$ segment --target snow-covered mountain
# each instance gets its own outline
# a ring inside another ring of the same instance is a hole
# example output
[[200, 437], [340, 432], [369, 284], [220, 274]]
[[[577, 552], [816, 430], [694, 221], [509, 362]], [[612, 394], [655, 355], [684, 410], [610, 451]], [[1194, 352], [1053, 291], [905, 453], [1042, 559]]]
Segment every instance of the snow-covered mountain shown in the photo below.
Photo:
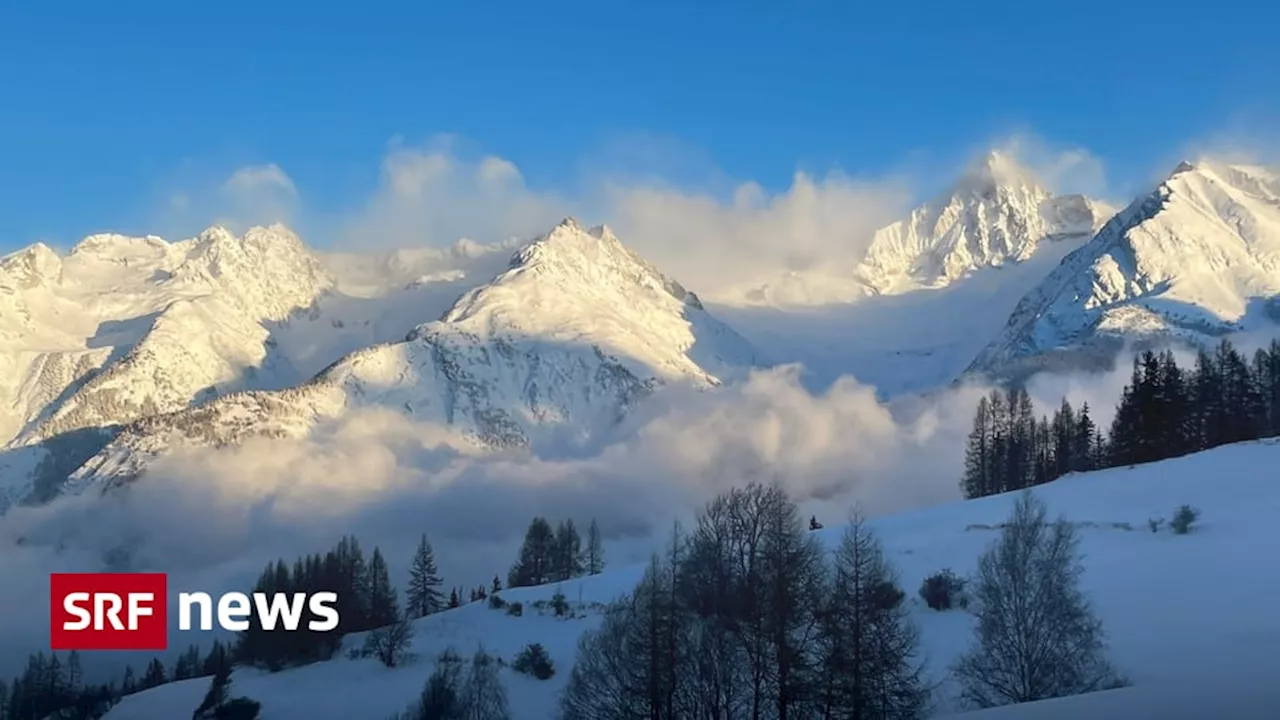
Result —
[[728, 302], [716, 311], [780, 362], [802, 362], [816, 387], [824, 386], [848, 373], [890, 395], [927, 389], [952, 381], [999, 330], [1020, 299], [1040, 283], [1069, 252], [1083, 245], [1114, 211], [1106, 203], [1076, 195], [1054, 195], [1005, 153], [993, 152], [976, 161], [939, 196], [877, 232], [862, 263], [842, 276], [829, 270], [788, 273], [766, 284], [746, 288], [743, 302]]
[[944, 194], [911, 212], [908, 217], [878, 231], [856, 273], [857, 279], [877, 294], [896, 294], [921, 288], [942, 287], [977, 270], [1025, 261], [1036, 253], [1043, 242], [1083, 244], [1110, 215], [1111, 209], [1101, 202], [1078, 195], [1055, 195], [1040, 185], [1032, 174], [1009, 156], [995, 150], [970, 167]]
[[1088, 244], [1071, 254], [1036, 288], [1020, 301], [1004, 329], [971, 363], [971, 372], [1016, 373], [1062, 363], [1095, 362], [1106, 358], [1124, 342], [1175, 339], [1201, 343], [1224, 334], [1254, 328], [1277, 319], [1274, 297], [1280, 293], [1280, 174], [1272, 169], [1206, 161], [1194, 164], [1183, 162], [1149, 195], [1139, 198], [1110, 221]]
[[247, 390], [273, 390], [299, 385], [346, 354], [377, 344], [399, 340], [425, 320], [438, 317], [462, 294], [506, 266], [513, 244], [483, 245], [463, 240], [451, 246], [368, 254], [317, 253], [285, 227], [253, 227], [239, 237], [217, 226], [192, 239], [170, 243], [156, 237], [91, 235], [64, 256], [39, 243], [0, 259], [0, 514], [13, 501], [50, 498], [67, 476], [104, 447], [123, 426], [197, 406], [212, 398]]
[[84, 428], [129, 422], [142, 416], [179, 409], [199, 396], [250, 383], [252, 373], [269, 371], [272, 360], [265, 323], [277, 322], [312, 303], [333, 281], [295, 235], [282, 227], [256, 228], [237, 238], [222, 228], [211, 228], [195, 238], [171, 244], [155, 237], [91, 236], [73, 248], [64, 259], [40, 243], [0, 260], [0, 265], [0, 385], [0, 441], [27, 444]]
[[659, 384], [684, 383], [695, 388], [711, 388], [737, 376], [758, 361], [751, 345], [704, 310], [698, 298], [623, 246], [607, 227], [585, 229], [569, 218], [548, 233], [516, 251], [507, 269], [489, 282], [463, 294], [439, 320], [420, 325], [401, 341], [376, 345], [351, 353], [304, 385], [282, 391], [237, 393], [188, 410], [146, 418], [132, 425], [73, 475], [68, 490], [137, 476], [152, 458], [178, 445], [235, 443], [254, 435], [303, 436], [322, 422], [361, 408], [390, 408], [419, 421], [449, 427], [469, 445], [482, 448], [526, 447], [539, 440], [576, 441], [595, 428], [610, 426]]
[[157, 237], [89, 236], [63, 257], [40, 243], [0, 259], [0, 449], [0, 512], [11, 502], [34, 492], [38, 498], [48, 493], [46, 477], [62, 477], [106, 444], [119, 426], [153, 415], [179, 410], [214, 396], [246, 388], [282, 386], [293, 380], [288, 360], [276, 350], [271, 328], [313, 304], [334, 284], [331, 276], [290, 230], [277, 226], [251, 229], [240, 238], [217, 226], [193, 238], [171, 244]]

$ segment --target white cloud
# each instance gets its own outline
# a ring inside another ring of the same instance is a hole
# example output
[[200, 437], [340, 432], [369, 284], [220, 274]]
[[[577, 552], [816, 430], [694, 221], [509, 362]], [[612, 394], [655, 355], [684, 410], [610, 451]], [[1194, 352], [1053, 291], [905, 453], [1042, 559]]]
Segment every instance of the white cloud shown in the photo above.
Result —
[[350, 247], [443, 245], [464, 237], [485, 242], [534, 237], [568, 214], [614, 227], [624, 242], [695, 290], [709, 294], [725, 287], [756, 280], [781, 268], [806, 268], [838, 264], [846, 268], [859, 259], [873, 230], [891, 221], [911, 197], [905, 179], [857, 179], [835, 172], [821, 178], [796, 172], [788, 189], [772, 194], [753, 181], [737, 184], [726, 195], [672, 187], [650, 177], [638, 179], [595, 167], [576, 195], [530, 188], [517, 167], [508, 160], [491, 155], [469, 160], [455, 153], [452, 141], [436, 140], [423, 149], [394, 146], [383, 161], [379, 187], [357, 212], [342, 220], [338, 243]]
[[291, 178], [277, 165], [273, 163], [269, 164], [243, 167], [233, 172], [229, 178], [222, 185], [223, 191], [233, 195], [252, 194], [263, 192], [278, 192], [290, 196], [297, 196], [297, 190]]
[[233, 172], [219, 187], [219, 200], [222, 214], [216, 221], [241, 231], [251, 225], [268, 224], [276, 222], [292, 223], [298, 207], [299, 195], [293, 180], [278, 166], [274, 164], [241, 167]]
[[1017, 132], [992, 145], [997, 149], [1015, 158], [1019, 164], [1031, 171], [1044, 186], [1057, 193], [1079, 193], [1098, 199], [1114, 201], [1108, 180], [1105, 163], [1086, 148], [1059, 146], [1029, 132]]
[[96, 569], [105, 550], [127, 544], [137, 568], [172, 572], [171, 586], [214, 591], [244, 588], [270, 559], [325, 550], [343, 533], [356, 533], [366, 547], [381, 546], [400, 582], [419, 533], [428, 533], [436, 547], [442, 573], [448, 584], [474, 585], [506, 573], [530, 518], [537, 513], [555, 520], [571, 517], [582, 526], [597, 517], [606, 536], [609, 561], [615, 566], [643, 560], [658, 533], [720, 491], [748, 480], [777, 481], [822, 516], [843, 517], [855, 499], [873, 513], [956, 498], [955, 471], [972, 401], [966, 390], [902, 419], [877, 402], [871, 389], [847, 379], [816, 396], [801, 387], [794, 367], [755, 374], [747, 383], [715, 393], [659, 393], [651, 404], [597, 454], [569, 457], [545, 449], [532, 457], [462, 454], [447, 447], [448, 430], [412, 423], [394, 411], [358, 413], [307, 440], [261, 439], [240, 447], [179, 453], [160, 465], [118, 502], [89, 493], [40, 508], [16, 508], [0, 522], [0, 546], [5, 547], [6, 584], [0, 590], [0, 604], [27, 610], [0, 623], [0, 646], [33, 651], [46, 641], [32, 623], [48, 609], [28, 596], [53, 568]]
[[442, 246], [464, 237], [487, 242], [529, 236], [545, 230], [574, 210], [572, 203], [556, 195], [536, 192], [527, 187], [519, 170], [510, 161], [490, 155], [472, 161], [452, 154], [452, 146], [438, 141], [426, 149], [393, 147], [382, 161], [379, 187], [357, 211], [339, 221], [338, 243], [353, 248], [378, 247]]
[[189, 178], [168, 192], [153, 222], [156, 228], [149, 230], [174, 239], [192, 236], [212, 224], [221, 224], [239, 233], [252, 225], [264, 225], [279, 222], [289, 224], [299, 222], [302, 199], [293, 179], [278, 165], [270, 163], [240, 167], [227, 174]]
[[755, 183], [739, 184], [728, 199], [677, 190], [618, 184], [607, 185], [604, 207], [621, 237], [661, 268], [676, 274], [686, 285], [711, 296], [727, 288], [768, 278], [787, 270], [824, 270], [849, 272], [861, 258], [874, 231], [894, 220], [907, 206], [911, 195], [904, 180], [858, 180], [836, 172], [820, 178], [797, 172], [786, 192], [771, 194]]

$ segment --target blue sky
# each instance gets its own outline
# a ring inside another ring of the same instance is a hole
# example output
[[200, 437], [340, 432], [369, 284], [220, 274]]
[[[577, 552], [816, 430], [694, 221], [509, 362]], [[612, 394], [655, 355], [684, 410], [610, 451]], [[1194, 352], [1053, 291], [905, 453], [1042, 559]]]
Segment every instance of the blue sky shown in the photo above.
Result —
[[152, 231], [157, 207], [178, 188], [224, 178], [240, 166], [273, 163], [285, 169], [310, 207], [336, 208], [359, 203], [373, 191], [391, 137], [412, 145], [446, 132], [466, 138], [466, 146], [511, 160], [533, 189], [569, 189], [591, 168], [651, 173], [694, 187], [714, 175], [785, 190], [797, 168], [876, 176], [923, 158], [939, 167], [1012, 130], [1030, 131], [1061, 147], [1084, 147], [1105, 161], [1109, 177], [1120, 187], [1140, 184], [1194, 143], [1222, 133], [1263, 132], [1280, 113], [1280, 59], [1275, 48], [1280, 11], [1268, 3], [1109, 3], [777, 2], [518, 2], [312, 4], [226, 1], [213, 4], [122, 2], [7, 3], [0, 12], [0, 249], [44, 239], [63, 244], [96, 230]]

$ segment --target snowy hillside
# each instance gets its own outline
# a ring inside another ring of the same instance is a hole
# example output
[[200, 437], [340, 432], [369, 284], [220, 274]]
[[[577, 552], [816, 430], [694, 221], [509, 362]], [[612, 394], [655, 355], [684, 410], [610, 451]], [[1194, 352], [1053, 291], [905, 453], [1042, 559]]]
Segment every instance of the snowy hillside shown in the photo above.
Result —
[[[1079, 527], [1085, 559], [1083, 585], [1110, 636], [1111, 658], [1133, 683], [1133, 688], [1044, 704], [1040, 715], [1020, 707], [974, 714], [978, 717], [1213, 717], [1229, 691], [1238, 702], [1263, 692], [1273, 706], [1279, 692], [1270, 681], [1242, 687], [1241, 680], [1258, 679], [1280, 645], [1280, 617], [1271, 606], [1280, 586], [1273, 573], [1260, 572], [1255, 551], [1269, 547], [1280, 506], [1280, 488], [1264, 470], [1280, 461], [1280, 445], [1265, 442], [1236, 445], [1153, 464], [1070, 476], [1036, 490], [1053, 514], [1062, 513]], [[571, 666], [577, 637], [600, 621], [600, 604], [631, 588], [643, 569], [628, 566], [563, 584], [503, 592], [504, 599], [525, 602], [525, 616], [513, 617], [479, 602], [416, 621], [417, 664], [390, 670], [371, 660], [339, 659], [272, 675], [241, 669], [234, 677], [235, 693], [261, 700], [264, 718], [382, 718], [407, 706], [431, 671], [434, 658], [448, 645], [465, 654], [482, 645], [508, 661], [528, 642], [542, 642], [558, 668], [552, 680], [538, 681], [503, 669], [514, 720], [549, 719]], [[971, 640], [973, 618], [963, 611], [935, 612], [925, 607], [914, 592], [924, 577], [944, 567], [968, 574], [1010, 509], [1014, 497], [1007, 495], [945, 505], [871, 520], [907, 591], [912, 617], [921, 629], [923, 655], [933, 679], [940, 681], [935, 710], [940, 714], [956, 712], [955, 687], [947, 680], [946, 669]], [[164, 686], [128, 698], [108, 715], [109, 720], [163, 720], [187, 716], [203, 696], [207, 679]], [[1149, 532], [1148, 518], [1166, 517], [1183, 502], [1201, 509], [1203, 519], [1189, 535]], [[1197, 694], [1174, 693], [1184, 714], [1107, 714], [1117, 708], [1151, 710], [1168, 687], [1197, 687]], [[558, 586], [581, 617], [564, 621], [531, 609], [533, 601], [549, 599]], [[833, 548], [842, 530], [832, 521], [820, 537]], [[1266, 714], [1235, 714], [1230, 717], [1262, 717]], [[831, 508], [833, 521], [844, 509]], [[1063, 707], [1086, 713], [1062, 714]]]
[[1199, 342], [1232, 332], [1254, 328], [1277, 319], [1273, 299], [1280, 290], [1280, 176], [1272, 169], [1209, 162], [1183, 163], [1150, 194], [1137, 200], [1112, 220], [1086, 246], [1068, 256], [1043, 283], [1020, 301], [1004, 330], [976, 357], [969, 369], [984, 372], [1013, 372], [1078, 358], [1104, 357], [1124, 340], [1170, 338]]
[[450, 428], [465, 446], [484, 448], [528, 447], [541, 441], [576, 442], [595, 429], [612, 426], [630, 407], [660, 383], [686, 383], [695, 388], [709, 388], [733, 378], [756, 362], [755, 349], [727, 326], [710, 316], [696, 297], [624, 247], [607, 228], [584, 229], [571, 219], [514, 253], [508, 268], [493, 280], [464, 294], [439, 320], [419, 326], [402, 340], [356, 350], [302, 386], [273, 393], [241, 393], [181, 412], [146, 419], [129, 428], [72, 476], [69, 491], [137, 475], [150, 459], [178, 444], [228, 444], [252, 435], [304, 435], [325, 420], [357, 408], [387, 408], [421, 421]]
[[922, 287], [942, 287], [978, 269], [1026, 261], [1045, 243], [1082, 244], [1110, 215], [1109, 207], [1079, 195], [1055, 196], [1037, 182], [1030, 172], [1003, 153], [992, 152], [971, 168], [943, 195], [911, 212], [909, 217], [878, 231], [855, 275], [877, 294], [894, 294]]

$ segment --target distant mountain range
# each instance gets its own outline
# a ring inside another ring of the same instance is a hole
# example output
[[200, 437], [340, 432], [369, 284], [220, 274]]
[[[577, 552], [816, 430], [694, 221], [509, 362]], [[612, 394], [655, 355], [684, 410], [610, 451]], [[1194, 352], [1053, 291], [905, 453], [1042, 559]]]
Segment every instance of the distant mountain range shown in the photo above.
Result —
[[[39, 243], [0, 259], [0, 511], [12, 502], [48, 500], [62, 493], [117, 486], [142, 475], [151, 460], [177, 446], [233, 444], [253, 435], [302, 437], [354, 410], [377, 407], [448, 428], [458, 443], [480, 451], [580, 442], [615, 423], [660, 385], [708, 392], [788, 355], [790, 341], [740, 325], [749, 315], [712, 308], [626, 247], [607, 227], [587, 228], [568, 218], [548, 233], [524, 244], [483, 245], [462, 241], [448, 248], [365, 255], [316, 253], [285, 227], [254, 228], [239, 237], [218, 226], [182, 242], [108, 235], [90, 236], [63, 256]], [[1052, 194], [1007, 156], [994, 152], [967, 170], [946, 192], [875, 234], [861, 263], [844, 274], [789, 274], [755, 285], [743, 296], [747, 307], [767, 307], [780, 328], [800, 326], [816, 307], [849, 306], [887, 319], [877, 338], [850, 325], [847, 340], [831, 355], [857, 354], [943, 384], [966, 371], [1009, 378], [1044, 368], [1098, 366], [1128, 340], [1201, 342], [1273, 322], [1280, 288], [1280, 175], [1271, 169], [1207, 162], [1182, 165], [1152, 192], [1117, 213], [1096, 198]], [[846, 330], [836, 321], [820, 328], [831, 336]]]

